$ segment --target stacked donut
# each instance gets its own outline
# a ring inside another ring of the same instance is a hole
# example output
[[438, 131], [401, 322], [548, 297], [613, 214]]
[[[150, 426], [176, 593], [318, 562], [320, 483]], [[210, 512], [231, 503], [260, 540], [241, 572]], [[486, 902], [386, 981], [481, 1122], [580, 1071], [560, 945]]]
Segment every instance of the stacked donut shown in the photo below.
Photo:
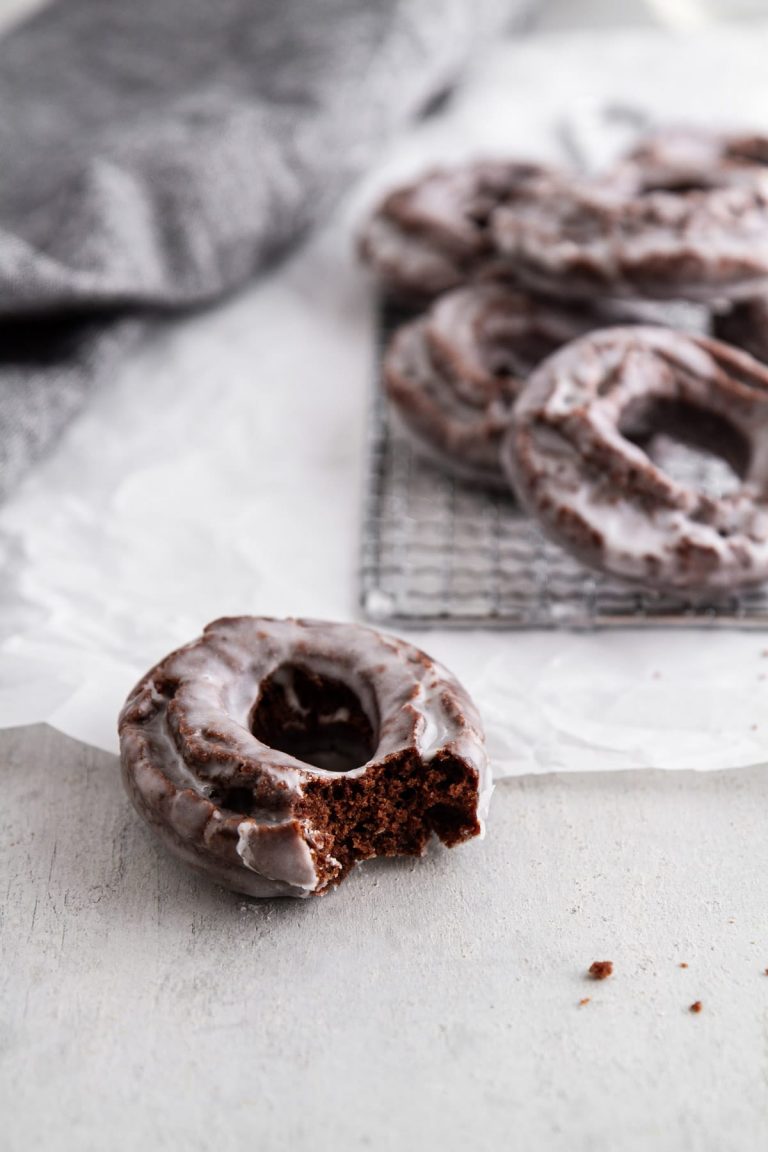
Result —
[[[433, 172], [386, 197], [365, 229], [360, 248], [389, 297], [414, 307], [415, 316], [396, 331], [385, 354], [384, 377], [391, 404], [419, 447], [447, 468], [478, 483], [511, 489], [548, 535], [590, 565], [650, 587], [693, 590], [727, 589], [768, 579], [768, 368], [761, 361], [768, 358], [768, 137], [675, 130], [650, 135], [602, 176], [591, 179], [529, 163], [479, 163]], [[735, 473], [734, 483], [716, 496], [680, 482], [662, 469], [656, 448], [665, 436], [721, 457]], [[680, 302], [695, 305], [711, 335], [680, 326]]]

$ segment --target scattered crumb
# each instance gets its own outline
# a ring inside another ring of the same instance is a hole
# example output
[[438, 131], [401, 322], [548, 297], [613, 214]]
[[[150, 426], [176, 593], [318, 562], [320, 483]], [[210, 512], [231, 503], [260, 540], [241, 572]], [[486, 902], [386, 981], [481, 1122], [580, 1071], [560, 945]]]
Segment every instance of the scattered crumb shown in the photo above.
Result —
[[584, 1006], [589, 1003], [590, 1003], [591, 999], [591, 997], [584, 997], [586, 998], [582, 998], [579, 1002], [579, 1007]]
[[757, 676], [759, 680], [765, 680], [767, 677], [766, 673], [761, 673]]
[[735, 917], [731, 917], [728, 919], [728, 923], [732, 924], [736, 923], [736, 919]]
[[687, 962], [680, 962], [679, 967], [682, 969], [687, 969], [689, 966]]
[[751, 726], [751, 730], [753, 731], [757, 731], [758, 727], [758, 725], [757, 723], [753, 723]]
[[589, 976], [596, 980], [604, 980], [613, 974], [613, 961], [594, 961], [591, 965], [588, 971]]
[[761, 655], [763, 657], [768, 657], [768, 648], [762, 650]]
[[768, 975], [768, 967], [764, 970], [764, 973], [767, 977]]
[[702, 1002], [697, 1000], [689, 1006], [689, 1011], [692, 1013], [697, 1014], [702, 1011]]

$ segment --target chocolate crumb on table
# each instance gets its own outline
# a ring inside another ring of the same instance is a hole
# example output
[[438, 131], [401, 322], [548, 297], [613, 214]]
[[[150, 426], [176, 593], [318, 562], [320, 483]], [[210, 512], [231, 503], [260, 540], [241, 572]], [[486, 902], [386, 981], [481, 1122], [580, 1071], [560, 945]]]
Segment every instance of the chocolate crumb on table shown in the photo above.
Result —
[[689, 966], [687, 962], [680, 962], [679, 967], [682, 969], [687, 969]]
[[697, 1014], [702, 1011], [702, 1002], [697, 1000], [689, 1006], [689, 1011], [692, 1013]]
[[598, 980], [604, 980], [613, 974], [613, 961], [594, 961], [591, 965], [588, 971], [589, 976], [593, 979]]
[[581, 1007], [586, 1005], [591, 1002], [591, 997], [586, 997], [581, 999], [580, 998], [579, 1005]]

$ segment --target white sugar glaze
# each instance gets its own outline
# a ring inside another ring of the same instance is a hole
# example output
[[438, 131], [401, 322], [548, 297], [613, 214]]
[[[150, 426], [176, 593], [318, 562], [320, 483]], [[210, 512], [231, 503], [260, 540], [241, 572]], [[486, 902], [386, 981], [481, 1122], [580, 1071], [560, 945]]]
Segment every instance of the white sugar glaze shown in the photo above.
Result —
[[756, 294], [768, 284], [768, 173], [760, 167], [738, 181], [692, 191], [657, 190], [644, 193], [641, 186], [625, 188], [620, 181], [554, 183], [497, 210], [493, 217], [494, 240], [500, 251], [510, 262], [522, 282], [548, 294], [592, 298], [596, 295], [701, 301], [740, 299]]
[[384, 358], [384, 375], [389, 398], [400, 420], [421, 449], [451, 471], [489, 486], [507, 487], [499, 458], [501, 440], [509, 425], [513, 403], [540, 359], [566, 342], [608, 321], [598, 310], [582, 306], [555, 305], [493, 282], [466, 286], [440, 297], [423, 317], [397, 330]]
[[490, 161], [476, 161], [459, 167], [434, 169], [425, 173], [417, 180], [390, 193], [379, 206], [363, 232], [360, 243], [361, 253], [389, 293], [409, 299], [430, 299], [477, 276], [491, 272], [497, 264], [497, 255], [490, 241], [490, 217], [499, 204], [515, 197], [521, 188], [528, 188], [548, 179], [548, 170], [536, 164]]
[[[594, 332], [561, 350], [539, 367], [516, 407], [512, 427], [503, 449], [504, 464], [521, 500], [538, 516], [547, 533], [588, 562], [621, 576], [660, 588], [726, 589], [768, 579], [768, 370], [749, 356], [719, 342], [658, 328], [635, 327]], [[678, 405], [693, 418], [710, 420], [709, 436], [737, 436], [744, 447], [743, 474], [736, 490], [714, 497], [675, 480], [655, 463], [642, 447], [628, 438], [622, 422], [645, 401]]]

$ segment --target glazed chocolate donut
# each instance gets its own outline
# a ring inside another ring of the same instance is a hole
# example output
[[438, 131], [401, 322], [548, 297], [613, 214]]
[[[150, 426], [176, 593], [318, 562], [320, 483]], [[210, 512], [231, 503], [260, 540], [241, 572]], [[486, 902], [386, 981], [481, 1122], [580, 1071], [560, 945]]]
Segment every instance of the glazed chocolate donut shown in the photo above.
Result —
[[[667, 589], [727, 589], [768, 579], [768, 369], [746, 354], [716, 341], [655, 327], [611, 328], [583, 337], [554, 354], [535, 372], [515, 409], [512, 425], [502, 449], [502, 460], [518, 495], [550, 536], [589, 565], [649, 586]], [[741, 480], [734, 490], [715, 497], [675, 481], [653, 460], [654, 439], [665, 433], [684, 443], [714, 452], [728, 462]]]
[[702, 128], [682, 126], [658, 130], [644, 135], [622, 158], [608, 178], [632, 193], [658, 191], [688, 192], [705, 190], [753, 180], [755, 171], [768, 168], [768, 137], [758, 134], [717, 133]]
[[739, 302], [724, 312], [715, 314], [713, 318], [713, 327], [716, 337], [745, 350], [762, 362], [768, 363], [768, 297], [760, 296], [749, 300]]
[[451, 847], [481, 833], [491, 787], [480, 720], [468, 695], [449, 672], [412, 645], [357, 625], [242, 617], [218, 620], [207, 627], [202, 637], [168, 656], [141, 680], [124, 705], [119, 723], [123, 780], [136, 809], [177, 856], [227, 887], [257, 897], [319, 893], [339, 882], [357, 862], [374, 856], [421, 855], [432, 834]]
[[735, 181], [727, 175], [703, 189], [670, 181], [662, 191], [639, 174], [634, 181], [614, 175], [602, 182], [551, 180], [493, 212], [492, 227], [495, 242], [520, 281], [543, 293], [575, 297], [608, 296], [626, 298], [682, 299], [705, 302], [754, 296], [768, 284], [768, 173], [755, 168]]
[[505, 162], [475, 162], [456, 169], [433, 169], [415, 182], [390, 193], [376, 210], [361, 236], [360, 252], [390, 296], [407, 301], [423, 301], [462, 284], [481, 273], [492, 274], [495, 255], [490, 233], [490, 219], [495, 208], [546, 177], [546, 169], [536, 164]]
[[537, 299], [497, 284], [486, 283], [467, 286], [440, 297], [423, 317], [401, 327], [393, 336], [383, 362], [384, 379], [389, 399], [403, 424], [421, 449], [453, 473], [490, 486], [507, 487], [499, 456], [501, 442], [510, 422], [512, 406], [533, 368], [556, 348], [601, 324], [594, 310]]

